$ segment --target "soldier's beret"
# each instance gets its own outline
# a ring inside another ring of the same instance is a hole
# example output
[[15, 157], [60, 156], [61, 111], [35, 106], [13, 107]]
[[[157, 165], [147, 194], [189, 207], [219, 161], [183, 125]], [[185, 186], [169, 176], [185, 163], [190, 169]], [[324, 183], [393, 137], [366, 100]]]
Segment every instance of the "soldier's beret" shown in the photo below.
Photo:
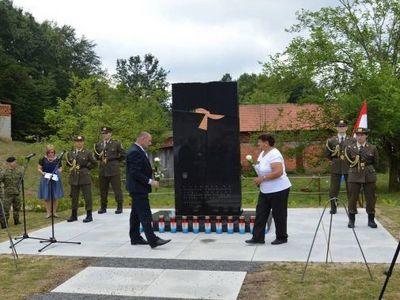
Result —
[[74, 141], [84, 141], [84, 137], [82, 136], [76, 136], [75, 138], [74, 136]]
[[368, 128], [358, 127], [355, 131], [356, 135], [358, 133], [367, 134], [369, 132]]
[[108, 133], [112, 132], [112, 128], [108, 127], [102, 127], [101, 129], [101, 133]]
[[346, 127], [347, 126], [347, 122], [345, 120], [341, 120], [337, 122], [336, 126], [339, 127]]
[[16, 159], [14, 156], [10, 156], [12, 157], [8, 157], [6, 160], [7, 163], [11, 163], [17, 160]]

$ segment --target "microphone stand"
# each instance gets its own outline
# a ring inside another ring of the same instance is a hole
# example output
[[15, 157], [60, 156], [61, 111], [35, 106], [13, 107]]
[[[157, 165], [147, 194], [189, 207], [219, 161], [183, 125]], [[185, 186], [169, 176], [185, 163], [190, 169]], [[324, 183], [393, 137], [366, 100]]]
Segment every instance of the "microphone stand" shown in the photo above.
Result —
[[43, 238], [29, 236], [27, 232], [26, 219], [26, 205], [24, 187], [24, 181], [25, 173], [31, 157], [34, 157], [30, 155], [26, 158], [26, 160], [24, 164], [21, 180], [22, 201], [23, 207], [22, 209], [23, 215], [24, 233], [20, 236], [14, 239], [18, 241], [17, 242], [13, 244], [16, 245], [22, 241], [26, 239], [47, 240]]
[[48, 182], [49, 186], [51, 206], [51, 210], [52, 214], [51, 215], [51, 219], [52, 235], [49, 239], [41, 241], [39, 242], [42, 243], [46, 243], [48, 244], [37, 251], [41, 252], [51, 245], [55, 243], [74, 244], [78, 244], [79, 246], [82, 242], [62, 241], [56, 240], [54, 230], [54, 213], [53, 209], [54, 203], [54, 192], [52, 187], [53, 187], [54, 182], [53, 178], [56, 172], [58, 171], [59, 165], [65, 153], [64, 150], [58, 158], [57, 157], [57, 162], [55, 167], [50, 177]]
[[18, 270], [18, 266], [17, 262], [19, 258], [17, 252], [15, 248], [15, 243], [13, 243], [13, 240], [10, 233], [8, 223], [6, 219], [5, 214], [3, 203], [0, 197], [0, 204], [1, 212], [0, 210], [1, 215], [0, 217], [3, 218], [6, 228], [8, 236], [10, 243], [10, 247], [12, 250], [12, 252], [16, 269], [17, 270]]

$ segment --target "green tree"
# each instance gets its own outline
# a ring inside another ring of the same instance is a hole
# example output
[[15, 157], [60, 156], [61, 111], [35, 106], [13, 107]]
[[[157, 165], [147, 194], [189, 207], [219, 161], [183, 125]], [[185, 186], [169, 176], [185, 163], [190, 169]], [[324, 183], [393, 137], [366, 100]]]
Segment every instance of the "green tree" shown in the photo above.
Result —
[[228, 73], [226, 73], [222, 76], [221, 81], [226, 82], [231, 82], [233, 80], [231, 75]]
[[117, 62], [115, 78], [119, 88], [131, 95], [136, 99], [142, 100], [151, 99], [155, 99], [165, 108], [169, 107], [168, 101], [169, 97], [167, 77], [168, 72], [161, 67], [157, 58], [150, 54], [144, 54], [143, 60], [139, 55], [135, 56], [131, 56], [128, 60], [124, 59], [118, 59]]
[[322, 8], [318, 11], [301, 10], [297, 15], [298, 22], [288, 30], [293, 33], [306, 33], [293, 39], [284, 52], [270, 58], [264, 67], [272, 74], [296, 74], [297, 77], [312, 81], [326, 100], [337, 104], [339, 116], [354, 120], [364, 99], [368, 99], [369, 111], [369, 126], [372, 130], [371, 139], [379, 145], [389, 163], [390, 174], [389, 187], [390, 191], [399, 190], [400, 184], [398, 180], [400, 139], [398, 128], [398, 121], [400, 117], [399, 103], [400, 69], [399, 59], [400, 47], [400, 2], [396, 0], [338, 0], [338, 6]]
[[50, 128], [44, 123], [44, 109], [56, 105], [56, 97], [67, 97], [71, 85], [71, 77], [75, 74], [82, 77], [86, 77], [100, 71], [100, 62], [93, 49], [95, 45], [84, 37], [77, 38], [74, 29], [68, 26], [58, 27], [54, 24], [47, 22], [40, 24], [28, 13], [24, 13], [22, 9], [14, 8], [12, 1], [4, 0], [0, 2], [0, 100], [12, 104], [12, 134], [14, 139], [24, 139], [36, 136], [47, 136], [50, 132]]
[[100, 128], [104, 126], [109, 126], [113, 128], [113, 136], [121, 141], [126, 148], [131, 144], [138, 133], [144, 130], [151, 132], [154, 136], [154, 147], [159, 146], [164, 141], [168, 128], [168, 115], [156, 99], [149, 99], [146, 101], [139, 101], [130, 95], [123, 96], [107, 82], [104, 78], [92, 77], [84, 80], [74, 77], [73, 86], [69, 95], [64, 99], [59, 98], [57, 108], [46, 110], [45, 120], [56, 133], [51, 137], [51, 141], [59, 141], [59, 147], [68, 148], [71, 143], [72, 137], [78, 135], [84, 135], [86, 139], [86, 144], [89, 148], [100, 139]]

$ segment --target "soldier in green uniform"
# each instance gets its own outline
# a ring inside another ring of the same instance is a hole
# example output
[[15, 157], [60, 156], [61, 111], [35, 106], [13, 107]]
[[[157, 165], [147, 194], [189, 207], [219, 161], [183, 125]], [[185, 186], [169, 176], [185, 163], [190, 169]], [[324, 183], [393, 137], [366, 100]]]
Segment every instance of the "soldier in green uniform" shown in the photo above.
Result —
[[84, 136], [78, 136], [74, 138], [74, 150], [67, 153], [66, 160], [67, 163], [70, 168], [69, 182], [71, 187], [71, 193], [70, 193], [72, 204], [72, 210], [71, 217], [66, 221], [70, 222], [77, 221], [77, 214], [79, 199], [79, 194], [81, 188], [85, 202], [85, 206], [87, 214], [86, 218], [82, 221], [85, 223], [93, 221], [92, 214], [92, 206], [91, 177], [89, 171], [90, 170], [96, 167], [97, 163], [91, 152], [84, 148]]
[[349, 184], [349, 200], [348, 204], [349, 216], [348, 228], [354, 228], [355, 224], [355, 216], [357, 213], [357, 202], [360, 193], [361, 187], [363, 187], [366, 203], [366, 211], [368, 214], [368, 226], [372, 228], [377, 228], [377, 225], [374, 220], [375, 216], [375, 207], [376, 199], [375, 195], [376, 183], [377, 178], [375, 169], [378, 163], [378, 154], [376, 146], [373, 145], [367, 142], [368, 128], [357, 128], [355, 132], [357, 142], [345, 148], [345, 155], [350, 164], [348, 180]]
[[4, 185], [4, 198], [3, 202], [5, 215], [1, 217], [1, 227], [5, 229], [10, 213], [10, 209], [12, 205], [13, 208], [13, 217], [15, 225], [21, 224], [19, 220], [19, 213], [21, 206], [21, 201], [20, 194], [21, 188], [22, 174], [17, 168], [17, 162], [15, 157], [9, 157], [6, 161], [6, 167], [4, 171], [0, 173], [0, 184], [3, 183]]
[[125, 160], [125, 151], [123, 148], [121, 143], [112, 139], [112, 129], [109, 127], [102, 127], [101, 131], [103, 139], [102, 141], [94, 145], [94, 151], [96, 159], [100, 161], [99, 172], [99, 180], [101, 203], [101, 208], [97, 211], [100, 214], [106, 213], [107, 209], [109, 188], [110, 182], [113, 189], [117, 206], [115, 213], [118, 214], [122, 213], [123, 207], [123, 196], [121, 186], [120, 163]]
[[[344, 154], [345, 147], [346, 147], [357, 141], [354, 138], [346, 135], [347, 129], [348, 129], [346, 121], [340, 120], [336, 125], [337, 133], [338, 134], [328, 139], [326, 143], [325, 154], [327, 158], [331, 160], [331, 175], [330, 188], [329, 195], [330, 199], [338, 198], [342, 175], [344, 178], [346, 187], [347, 197], [349, 197], [348, 180], [348, 176], [349, 164]], [[331, 208], [330, 213], [334, 215], [337, 211], [336, 201], [331, 201]]]

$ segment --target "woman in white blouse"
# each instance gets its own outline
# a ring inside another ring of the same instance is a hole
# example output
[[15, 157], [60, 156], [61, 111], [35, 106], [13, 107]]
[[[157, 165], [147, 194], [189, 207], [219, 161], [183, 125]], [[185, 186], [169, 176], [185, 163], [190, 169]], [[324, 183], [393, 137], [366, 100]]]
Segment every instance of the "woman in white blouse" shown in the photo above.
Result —
[[276, 230], [276, 239], [270, 243], [276, 245], [286, 243], [288, 238], [287, 231], [287, 209], [289, 192], [291, 184], [286, 174], [284, 160], [279, 150], [274, 147], [275, 139], [271, 134], [263, 133], [258, 138], [258, 145], [261, 151], [255, 167], [258, 177], [254, 179], [256, 184], [260, 189], [256, 211], [256, 218], [252, 238], [246, 241], [246, 243], [253, 244], [264, 244], [266, 223], [271, 210], [271, 208]]

